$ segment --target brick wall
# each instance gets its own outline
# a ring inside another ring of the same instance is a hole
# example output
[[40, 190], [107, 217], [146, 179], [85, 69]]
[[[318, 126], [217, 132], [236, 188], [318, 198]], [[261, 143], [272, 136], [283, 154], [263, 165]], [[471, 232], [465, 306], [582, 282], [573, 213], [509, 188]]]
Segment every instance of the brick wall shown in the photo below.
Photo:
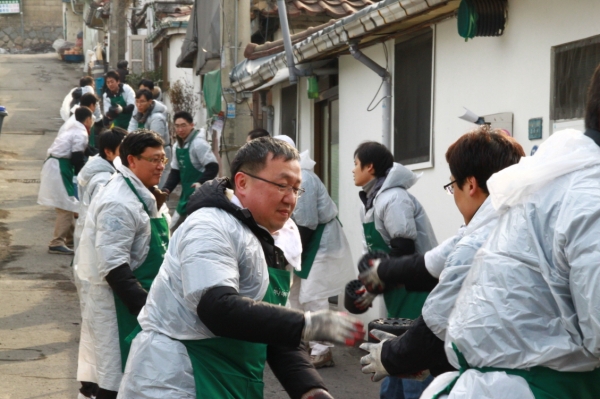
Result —
[[48, 47], [57, 39], [63, 37], [63, 24], [62, 20], [63, 16], [61, 0], [23, 0], [23, 17], [24, 35], [21, 34], [21, 18], [19, 14], [4, 15], [0, 15], [0, 48], [11, 49], [17, 49], [30, 48], [36, 50], [41, 50]]

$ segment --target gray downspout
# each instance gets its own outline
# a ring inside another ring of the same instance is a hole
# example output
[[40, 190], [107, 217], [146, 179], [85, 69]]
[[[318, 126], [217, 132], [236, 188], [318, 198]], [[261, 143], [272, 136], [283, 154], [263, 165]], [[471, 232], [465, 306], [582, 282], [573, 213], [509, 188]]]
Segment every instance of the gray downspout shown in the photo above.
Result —
[[391, 76], [387, 70], [365, 55], [359, 50], [356, 43], [351, 43], [349, 46], [349, 50], [352, 56], [367, 67], [373, 71], [383, 79], [382, 119], [382, 143], [386, 148], [391, 149], [391, 110], [392, 112], [391, 103]]
[[289, 80], [291, 84], [297, 84], [297, 76], [310, 76], [313, 72], [309, 70], [300, 70], [295, 67], [292, 45], [287, 15], [285, 0], [277, 0], [278, 11], [283, 39], [284, 47], [286, 55], [286, 61], [289, 72]]

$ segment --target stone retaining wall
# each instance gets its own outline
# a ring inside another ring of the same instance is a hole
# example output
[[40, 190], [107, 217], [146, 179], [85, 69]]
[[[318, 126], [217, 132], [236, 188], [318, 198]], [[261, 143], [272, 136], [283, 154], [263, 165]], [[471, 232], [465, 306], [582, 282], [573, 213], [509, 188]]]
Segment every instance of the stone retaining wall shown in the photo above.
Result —
[[35, 51], [41, 51], [51, 48], [51, 44], [58, 38], [63, 38], [63, 29], [62, 25], [63, 11], [63, 6], [61, 0], [29, 0], [23, 2], [23, 19], [24, 35], [21, 34], [21, 16], [18, 14], [0, 15], [0, 47], [9, 50], [16, 50], [31, 49]]
[[20, 50], [28, 48], [33, 50], [42, 51], [50, 47], [55, 40], [63, 37], [63, 30], [62, 26], [54, 27], [50, 26], [40, 27], [25, 27], [24, 31], [24, 35], [21, 35], [21, 28], [20, 27], [7, 26], [9, 27], [0, 27], [0, 48]]

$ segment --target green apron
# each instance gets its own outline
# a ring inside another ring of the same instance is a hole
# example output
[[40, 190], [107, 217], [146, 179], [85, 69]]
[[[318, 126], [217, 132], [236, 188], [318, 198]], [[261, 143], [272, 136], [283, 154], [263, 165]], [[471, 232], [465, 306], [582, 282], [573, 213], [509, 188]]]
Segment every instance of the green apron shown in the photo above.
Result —
[[432, 399], [437, 399], [444, 394], [449, 394], [460, 376], [468, 369], [473, 369], [483, 373], [488, 372], [504, 372], [510, 375], [516, 375], [522, 377], [528, 384], [533, 394], [536, 399], [596, 399], [600, 398], [600, 368], [587, 372], [561, 372], [542, 366], [538, 366], [527, 369], [510, 369], [490, 367], [486, 367], [478, 368], [469, 366], [464, 356], [457, 348], [455, 344], [452, 344], [460, 365], [459, 375], [443, 390], [434, 395]]
[[[226, 338], [219, 337], [209, 339], [180, 341], [185, 345], [193, 367], [197, 399], [262, 399], [264, 390], [263, 375], [267, 345]], [[290, 289], [290, 271], [268, 267], [270, 284], [262, 301], [284, 306], [287, 301]]]
[[93, 124], [91, 128], [90, 127], [89, 140], [89, 147], [94, 148], [96, 147], [95, 142], [95, 127]]
[[140, 129], [144, 129], [145, 125], [145, 123], [139, 122], [138, 123], [137, 128]]
[[[129, 124], [132, 114], [127, 114], [123, 113], [118, 114], [116, 118], [113, 121], [113, 125], [124, 129], [128, 131]], [[114, 97], [109, 97], [111, 102], [111, 106], [120, 105], [124, 110], [127, 104], [122, 94]]]
[[[169, 232], [168, 223], [164, 216], [157, 218], [150, 218], [151, 234], [148, 253], [146, 259], [133, 273], [136, 278], [145, 290], [149, 291], [151, 285], [159, 270], [166, 252], [169, 240]], [[124, 372], [128, 354], [130, 349], [131, 341], [125, 339], [140, 325], [137, 321], [137, 316], [131, 314], [125, 305], [115, 293], [114, 295], [115, 303], [119, 334], [119, 340], [121, 355], [122, 368]], [[148, 208], [128, 178], [124, 177], [127, 184], [142, 203], [146, 212], [150, 215]]]
[[297, 276], [303, 279], [307, 279], [311, 270], [318, 251], [326, 224], [319, 224], [313, 234], [308, 244], [308, 248], [303, 248], [301, 260], [301, 271], [293, 271]]
[[70, 158], [60, 158], [52, 156], [49, 156], [46, 161], [51, 158], [58, 160], [62, 180], [65, 188], [69, 196], [75, 196], [75, 187], [73, 181], [74, 176], [75, 176], [74, 172], [74, 168], [71, 162]]
[[[419, 317], [424, 303], [429, 293], [427, 292], [407, 292], [405, 288], [397, 288], [384, 293], [384, 298], [389, 318], [400, 318], [415, 319]], [[377, 230], [374, 222], [363, 224], [365, 239], [369, 251], [381, 251], [389, 253], [391, 250]]]
[[176, 150], [176, 155], [179, 166], [182, 190], [181, 196], [176, 210], [181, 217], [187, 215], [186, 208], [189, 197], [193, 194], [194, 190], [193, 184], [199, 181], [202, 177], [204, 173], [197, 170], [192, 164], [189, 151], [193, 141], [198, 133], [197, 129], [192, 135], [188, 142], [188, 148], [181, 148], [178, 146]]

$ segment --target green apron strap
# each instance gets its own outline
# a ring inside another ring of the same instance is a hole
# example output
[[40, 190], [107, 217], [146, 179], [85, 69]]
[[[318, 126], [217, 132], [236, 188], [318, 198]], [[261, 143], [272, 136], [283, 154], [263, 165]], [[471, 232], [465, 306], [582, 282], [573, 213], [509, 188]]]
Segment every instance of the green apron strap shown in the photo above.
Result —
[[303, 249], [302, 256], [301, 271], [293, 271], [297, 276], [303, 279], [307, 279], [311, 270], [318, 251], [320, 246], [321, 241], [326, 224], [319, 224], [313, 234], [308, 244], [308, 248]]
[[95, 127], [93, 123], [90, 129], [89, 140], [89, 147], [93, 148], [97, 147], [95, 145]]
[[[114, 126], [120, 127], [128, 131], [129, 124], [132, 114], [126, 114], [122, 113], [117, 115], [113, 122]], [[113, 106], [120, 105], [124, 109], [127, 105], [127, 104], [122, 94], [118, 95], [120, 96], [110, 97], [111, 105]]]
[[191, 162], [190, 149], [193, 141], [199, 132], [198, 130], [195, 130], [189, 140], [187, 148], [181, 148], [178, 146], [176, 150], [176, 157], [178, 162], [180, 174], [182, 191], [178, 205], [176, 209], [179, 215], [183, 216], [187, 215], [186, 207], [189, 197], [193, 194], [194, 190], [193, 184], [199, 181], [203, 177], [204, 173], [196, 169]]
[[505, 372], [506, 374], [520, 376], [527, 382], [532, 392], [535, 399], [591, 399], [600, 398], [600, 368], [587, 372], [563, 372], [540, 366], [533, 367], [529, 369], [512, 369], [489, 367], [470, 367], [464, 356], [458, 349], [456, 345], [452, 342], [452, 347], [457, 357], [460, 366], [459, 375], [452, 381], [441, 391], [434, 395], [432, 399], [437, 399], [444, 394], [449, 394], [462, 374], [469, 369], [473, 369], [483, 373], [490, 372]]
[[[263, 373], [266, 360], [266, 351], [267, 345], [220, 337], [211, 339], [193, 340], [182, 340], [181, 342], [185, 345], [193, 367], [197, 399], [223, 398], [230, 399], [262, 399], [264, 390]], [[268, 267], [270, 284], [262, 301], [285, 306], [290, 291], [291, 273], [285, 270]]]
[[[407, 292], [405, 288], [397, 288], [384, 292], [384, 301], [386, 305], [388, 317], [393, 318], [402, 318], [415, 319], [420, 316], [423, 306], [428, 296], [429, 292]], [[377, 251], [382, 251], [389, 254], [391, 250], [377, 229], [374, 222], [363, 224], [364, 235], [367, 246], [370, 252]]]
[[75, 195], [75, 187], [73, 182], [74, 172], [74, 168], [69, 158], [60, 158], [52, 156], [48, 156], [47, 160], [51, 158], [57, 160], [59, 164], [59, 167], [63, 184], [69, 196], [74, 197]]
[[[169, 229], [167, 220], [164, 217], [150, 218], [151, 233], [148, 253], [145, 260], [133, 273], [140, 284], [146, 291], [149, 291], [152, 283], [159, 271], [163, 261], [167, 248], [169, 240]], [[118, 328], [122, 367], [124, 371], [132, 340], [135, 336], [141, 330], [136, 316], [131, 314], [125, 305], [115, 293], [114, 296]], [[147, 213], [148, 211], [146, 205], [137, 192], [128, 178], [124, 177], [125, 181], [144, 206]]]
[[137, 197], [139, 199], [143, 206], [145, 211], [147, 212], [149, 216], [151, 215], [149, 210], [146, 204], [141, 197], [133, 185], [128, 177], [123, 176], [126, 183]]

